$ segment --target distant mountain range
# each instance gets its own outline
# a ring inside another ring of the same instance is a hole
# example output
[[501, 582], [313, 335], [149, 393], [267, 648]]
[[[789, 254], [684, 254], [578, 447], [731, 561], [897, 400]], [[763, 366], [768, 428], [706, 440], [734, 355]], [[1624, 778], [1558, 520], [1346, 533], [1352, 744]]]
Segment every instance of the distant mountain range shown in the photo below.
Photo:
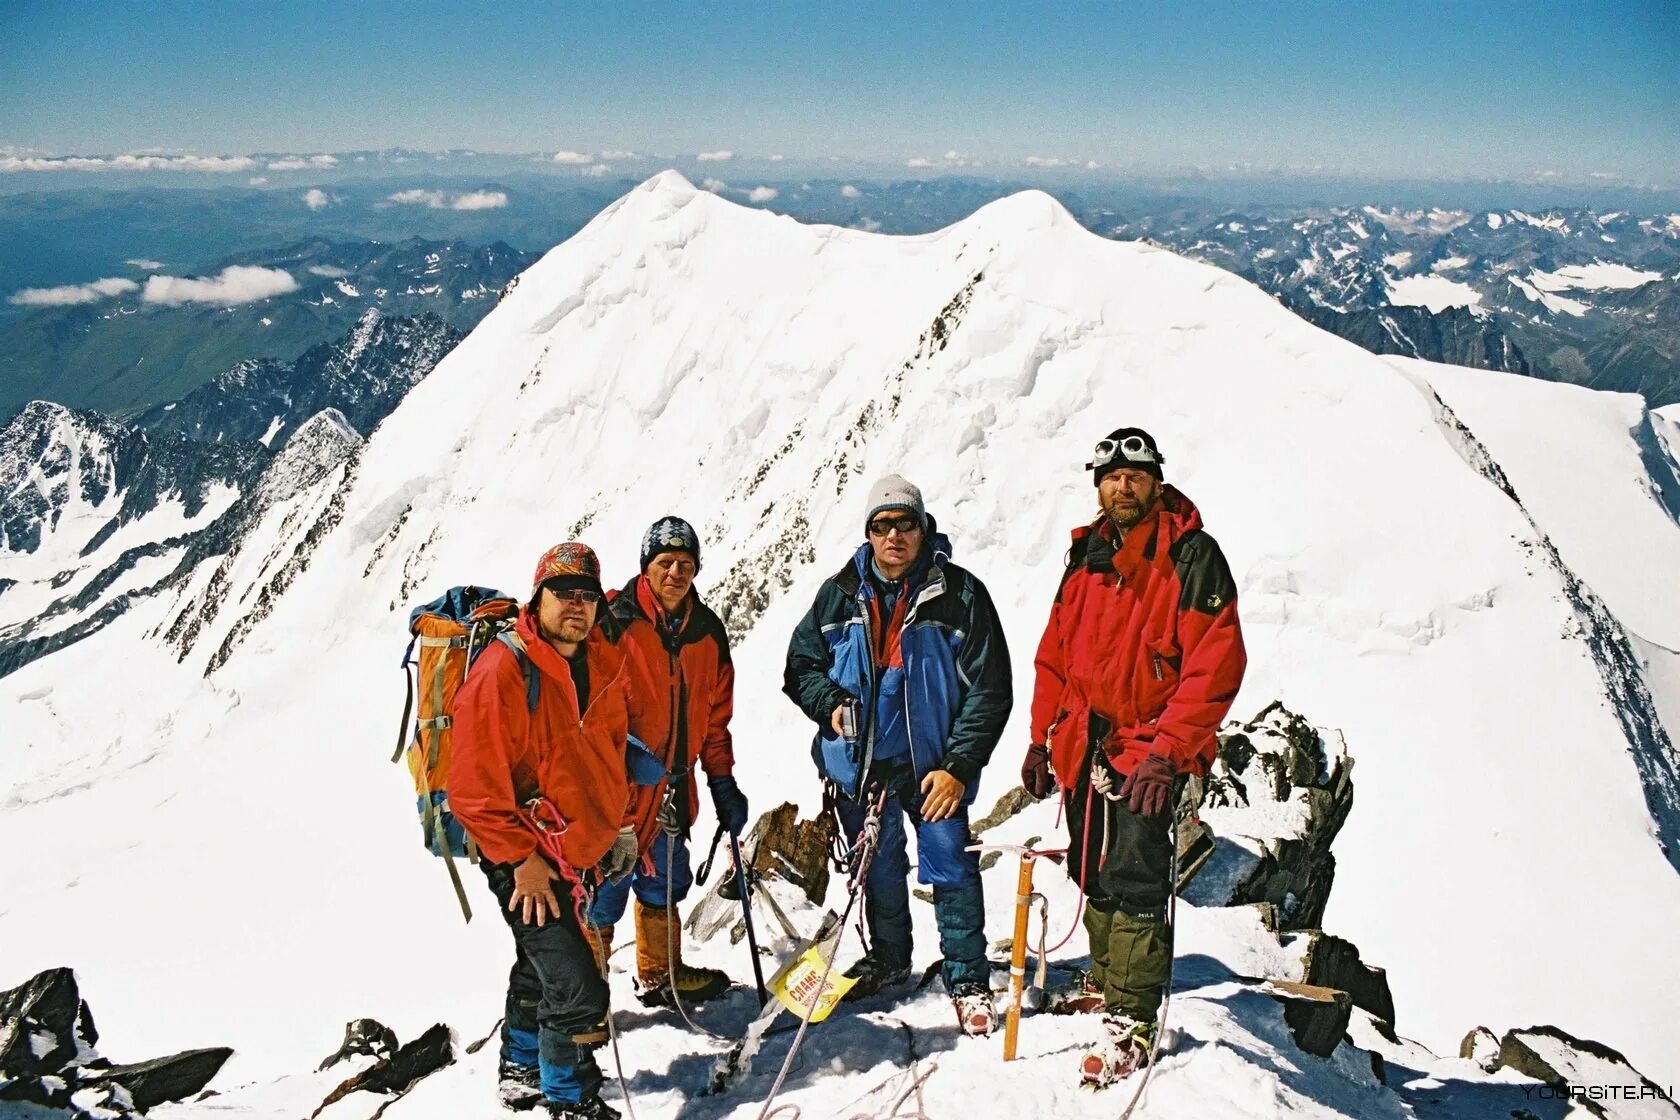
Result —
[[243, 362], [180, 400], [152, 408], [131, 422], [49, 401], [31, 401], [0, 430], [0, 676], [97, 631], [128, 612], [133, 603], [182, 585], [207, 559], [238, 556], [251, 526], [272, 508], [312, 488], [358, 444], [464, 335], [433, 314], [392, 318], [368, 308], [344, 338], [313, 347], [293, 362], [262, 359]]
[[241, 273], [289, 290], [225, 307], [205, 300], [165, 303], [148, 297], [159, 292], [135, 284], [115, 297], [69, 306], [39, 308], [0, 325], [0, 417], [35, 398], [126, 416], [184, 397], [234, 367], [260, 359], [283, 363], [299, 360], [307, 351], [346, 336], [372, 310], [381, 318], [427, 316], [461, 336], [495, 304], [499, 292], [538, 257], [500, 242], [485, 245], [412, 239], [395, 245], [311, 239], [272, 249], [241, 253], [220, 260], [204, 275], [225, 277], [227, 268], [266, 271]]
[[1292, 208], [1169, 213], [1147, 217], [1096, 216], [1095, 227], [1112, 238], [1146, 240], [1230, 270], [1258, 284], [1305, 318], [1370, 350], [1535, 375], [1601, 389], [1643, 393], [1652, 407], [1680, 402], [1680, 215], [1641, 217], [1627, 212], [1396, 210], [1367, 206], [1308, 211]]

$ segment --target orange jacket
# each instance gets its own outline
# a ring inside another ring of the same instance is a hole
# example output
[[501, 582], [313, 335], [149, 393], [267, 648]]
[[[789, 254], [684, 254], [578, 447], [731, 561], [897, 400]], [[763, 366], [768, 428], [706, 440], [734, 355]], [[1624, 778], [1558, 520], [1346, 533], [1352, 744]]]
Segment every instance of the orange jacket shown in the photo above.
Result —
[[[699, 812], [694, 764], [698, 761], [709, 777], [731, 775], [734, 759], [729, 722], [732, 714], [734, 674], [727, 637], [719, 618], [691, 591], [681, 622], [674, 627], [644, 575], [613, 594], [610, 610], [622, 645], [635, 648], [630, 700], [629, 733], [653, 754], [668, 775], [683, 775], [687, 789], [687, 823], [691, 825]], [[657, 816], [668, 778], [651, 785], [632, 784], [629, 822], [635, 824], [644, 851], [658, 832]]]
[[624, 754], [627, 728], [627, 658], [597, 630], [585, 642], [589, 687], [588, 707], [581, 714], [571, 674], [563, 658], [537, 634], [529, 609], [521, 609], [516, 628], [539, 679], [537, 706], [529, 712], [524, 675], [514, 652], [496, 641], [479, 655], [457, 696], [453, 713], [454, 751], [447, 778], [450, 808], [487, 859], [501, 864], [522, 861], [536, 848], [535, 838], [523, 824], [525, 802], [541, 794], [553, 804], [567, 825], [560, 844], [567, 860], [580, 874], [594, 866], [610, 848], [624, 819], [628, 793]]

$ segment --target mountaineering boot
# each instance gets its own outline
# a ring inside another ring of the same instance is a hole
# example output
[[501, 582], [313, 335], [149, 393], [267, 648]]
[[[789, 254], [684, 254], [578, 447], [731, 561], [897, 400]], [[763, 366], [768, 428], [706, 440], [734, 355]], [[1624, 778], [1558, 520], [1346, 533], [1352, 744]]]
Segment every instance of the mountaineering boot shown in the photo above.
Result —
[[1106, 1001], [1101, 983], [1093, 971], [1079, 970], [1074, 975], [1073, 982], [1064, 989], [1055, 992], [1048, 997], [1045, 1009], [1052, 1014], [1067, 1014], [1100, 1013], [1106, 1009]]
[[1135, 1019], [1123, 1014], [1108, 1014], [1103, 1017], [1104, 1037], [1082, 1056], [1080, 1070], [1082, 1083], [1090, 1087], [1101, 1088], [1126, 1077], [1149, 1062], [1156, 1031], [1156, 1022]]
[[845, 971], [844, 975], [855, 980], [855, 984], [842, 997], [843, 1002], [868, 998], [886, 988], [902, 984], [910, 978], [911, 970], [908, 964], [898, 965], [885, 963], [871, 953], [867, 953]]
[[540, 1067], [535, 1065], [521, 1065], [502, 1058], [498, 1067], [498, 1098], [503, 1106], [514, 1111], [527, 1111], [536, 1107], [544, 1099], [540, 1081]]
[[688, 966], [681, 959], [680, 928], [673, 927], [670, 915], [664, 907], [646, 905], [638, 899], [635, 904], [638, 980], [636, 986], [637, 999], [645, 1006], [673, 1006], [677, 996], [686, 1004], [702, 1002], [724, 995], [732, 986], [731, 978], [719, 970]]
[[541, 1102], [548, 1115], [555, 1120], [620, 1120], [621, 1112], [607, 1105], [598, 1095], [574, 1102], [545, 1099]]
[[614, 925], [595, 927], [585, 923], [581, 928], [584, 937], [589, 946], [592, 958], [601, 966], [602, 975], [606, 976], [609, 970], [608, 964], [611, 953], [615, 929]]
[[951, 993], [960, 1028], [964, 1034], [973, 1037], [983, 1037], [991, 1034], [996, 1024], [996, 1013], [992, 993], [988, 987], [975, 983], [957, 985]]

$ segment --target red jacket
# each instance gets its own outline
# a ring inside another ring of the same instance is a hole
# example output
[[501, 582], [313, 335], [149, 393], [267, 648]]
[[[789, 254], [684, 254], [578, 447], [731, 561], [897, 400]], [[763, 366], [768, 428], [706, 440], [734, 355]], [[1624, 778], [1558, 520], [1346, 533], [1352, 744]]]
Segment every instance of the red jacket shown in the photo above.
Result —
[[1189, 499], [1167, 484], [1155, 512], [1127, 532], [1117, 551], [1115, 530], [1106, 517], [1074, 530], [1068, 564], [1035, 658], [1036, 675], [1031, 724], [1032, 742], [1048, 745], [1058, 781], [1069, 790], [1088, 775], [1088, 715], [1103, 717], [1110, 729], [1102, 744], [1118, 773], [1127, 774], [1150, 752], [1167, 755], [1179, 771], [1205, 773], [1216, 749], [1216, 731], [1228, 713], [1244, 674], [1246, 658], [1237, 612], [1235, 583], [1216, 541], [1201, 529], [1201, 516]]
[[453, 712], [454, 745], [447, 778], [450, 808], [487, 859], [500, 863], [520, 862], [537, 847], [533, 835], [521, 824], [525, 802], [540, 794], [550, 800], [568, 826], [560, 842], [567, 861], [581, 873], [594, 866], [610, 848], [623, 821], [628, 792], [624, 755], [627, 724], [626, 657], [597, 630], [586, 641], [588, 708], [580, 713], [577, 694], [566, 661], [538, 635], [528, 610], [521, 610], [516, 627], [539, 678], [537, 707], [529, 711], [525, 679], [516, 655], [501, 642], [493, 642], [479, 656], [458, 693]]
[[[631, 675], [629, 733], [649, 750], [668, 774], [686, 775], [688, 824], [692, 824], [698, 812], [695, 765], [698, 761], [709, 777], [731, 775], [734, 759], [729, 723], [732, 715], [734, 674], [728, 640], [720, 620], [691, 591], [681, 622], [674, 626], [643, 575], [612, 595], [611, 613], [622, 645], [634, 647], [637, 672]], [[632, 784], [629, 820], [635, 824], [644, 851], [658, 831], [657, 814], [669, 779], [662, 779], [653, 785]]]

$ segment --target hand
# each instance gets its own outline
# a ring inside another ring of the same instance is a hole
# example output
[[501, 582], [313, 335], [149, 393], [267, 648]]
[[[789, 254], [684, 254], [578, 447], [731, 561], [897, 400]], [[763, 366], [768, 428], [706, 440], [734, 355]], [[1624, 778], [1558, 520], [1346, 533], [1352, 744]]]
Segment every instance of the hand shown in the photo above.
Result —
[[831, 725], [834, 732], [837, 736], [844, 737], [844, 733], [842, 727], [842, 717], [845, 707], [845, 703], [836, 707], [831, 714]]
[[946, 819], [955, 814], [960, 808], [966, 785], [944, 770], [935, 770], [925, 777], [920, 788], [925, 796], [920, 813], [923, 820], [930, 823]]
[[535, 852], [515, 867], [513, 875], [514, 889], [506, 908], [512, 913], [518, 907], [521, 922], [542, 927], [550, 916], [558, 919], [561, 913], [559, 902], [552, 887], [555, 876], [553, 869], [540, 854]]
[[596, 865], [598, 871], [609, 881], [615, 884], [621, 882], [630, 875], [635, 866], [639, 851], [635, 829], [631, 826], [623, 826], [609, 850]]
[[746, 826], [749, 814], [749, 808], [747, 799], [732, 776], [724, 775], [709, 778], [708, 783], [719, 822], [731, 833], [738, 837]]
[[1055, 779], [1051, 769], [1049, 752], [1046, 746], [1039, 744], [1032, 744], [1028, 749], [1021, 771], [1022, 786], [1034, 800], [1043, 800], [1055, 790]]
[[1167, 808], [1177, 770], [1165, 755], [1151, 753], [1145, 757], [1122, 783], [1119, 793], [1128, 799], [1128, 807], [1133, 813], [1145, 816], [1157, 816]]

